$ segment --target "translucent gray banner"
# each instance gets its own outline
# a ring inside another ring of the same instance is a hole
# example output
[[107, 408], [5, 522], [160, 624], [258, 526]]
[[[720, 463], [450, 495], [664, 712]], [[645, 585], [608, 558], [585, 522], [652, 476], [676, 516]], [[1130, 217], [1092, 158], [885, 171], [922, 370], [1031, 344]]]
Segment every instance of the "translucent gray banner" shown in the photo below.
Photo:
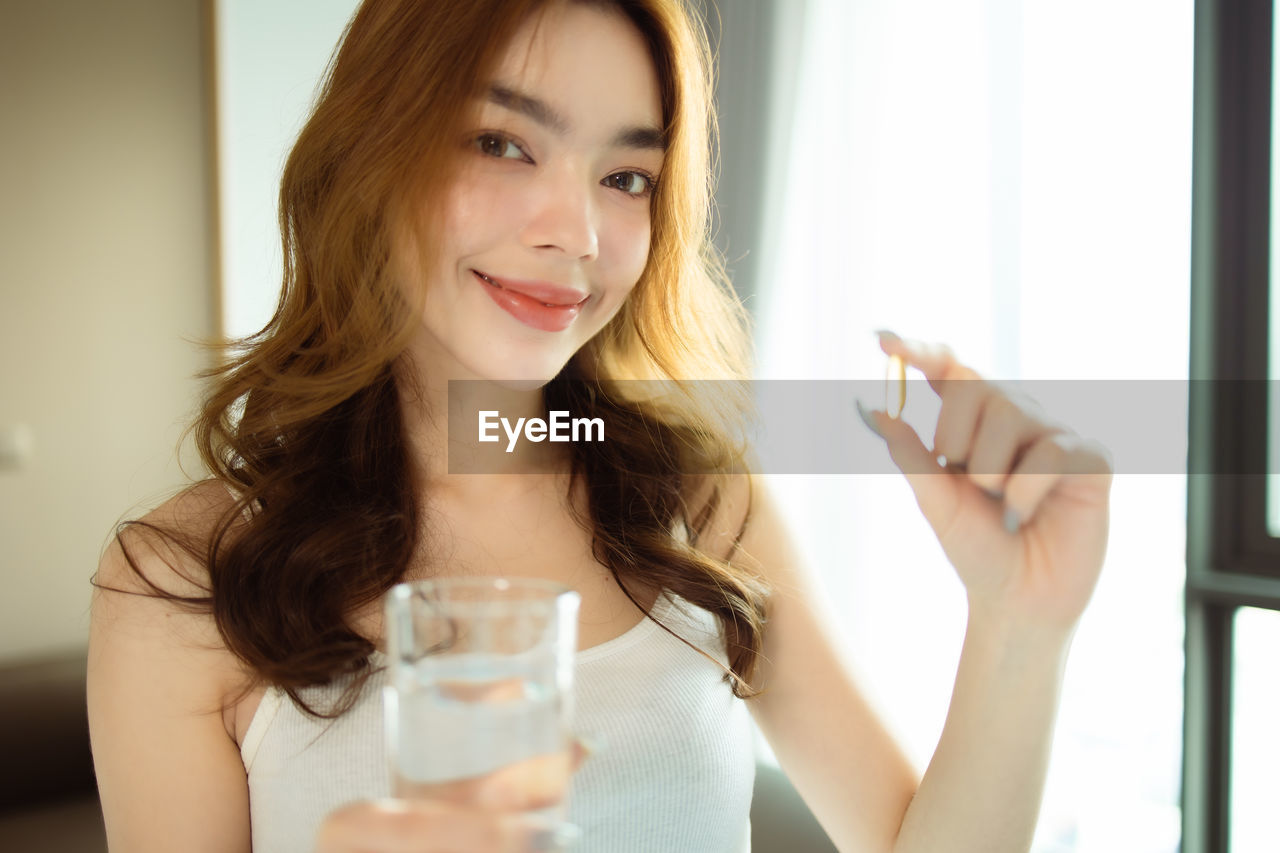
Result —
[[[542, 409], [529, 408], [529, 391], [476, 382], [450, 382], [449, 465], [450, 473], [493, 473], [513, 470], [512, 458], [534, 445], [567, 447], [593, 441], [618, 441], [621, 434], [635, 437], [637, 420], [627, 409], [667, 419], [691, 406], [714, 410], [749, 402], [751, 413], [734, 428], [751, 449], [750, 468], [762, 474], [858, 475], [898, 473], [882, 440], [865, 426], [855, 409], [855, 400], [872, 410], [894, 409], [905, 386], [881, 380], [755, 380], [748, 382], [615, 382], [606, 387], [558, 378], [545, 388]], [[1006, 400], [1037, 418], [1104, 447], [1117, 474], [1280, 474], [1280, 461], [1244, 461], [1234, 452], [1219, 452], [1189, 467], [1187, 439], [1190, 391], [1196, 385], [1196, 397], [1250, 423], [1265, 436], [1268, 395], [1280, 389], [1265, 381], [1084, 380], [962, 381], [935, 383], [907, 379], [902, 419], [916, 430], [926, 447], [931, 447], [945, 397], [949, 421], [967, 410], [983, 412], [975, 418], [990, 418]]]

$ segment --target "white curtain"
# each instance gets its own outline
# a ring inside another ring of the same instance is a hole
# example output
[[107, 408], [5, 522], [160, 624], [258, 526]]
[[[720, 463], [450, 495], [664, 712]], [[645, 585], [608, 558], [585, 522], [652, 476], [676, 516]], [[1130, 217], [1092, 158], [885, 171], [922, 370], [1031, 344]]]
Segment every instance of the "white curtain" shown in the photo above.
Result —
[[[1006, 379], [1185, 381], [1188, 368], [1193, 3], [1189, 0], [808, 0], [790, 135], [769, 166], [765, 233], [756, 271], [761, 378], [880, 379], [885, 369], [872, 330], [945, 342], [985, 375]], [[1122, 470], [1114, 487], [1111, 547], [1101, 586], [1076, 638], [1036, 850], [1170, 853], [1178, 848], [1185, 503], [1185, 480], [1177, 470], [1136, 474]], [[964, 627], [963, 592], [899, 477], [775, 478], [808, 559], [819, 569], [841, 612], [851, 655], [875, 701], [921, 767], [927, 762], [942, 727]], [[1185, 437], [1186, 411], [1147, 425], [1154, 433]], [[1107, 426], [1106, 412], [1060, 412], [1068, 423]]]

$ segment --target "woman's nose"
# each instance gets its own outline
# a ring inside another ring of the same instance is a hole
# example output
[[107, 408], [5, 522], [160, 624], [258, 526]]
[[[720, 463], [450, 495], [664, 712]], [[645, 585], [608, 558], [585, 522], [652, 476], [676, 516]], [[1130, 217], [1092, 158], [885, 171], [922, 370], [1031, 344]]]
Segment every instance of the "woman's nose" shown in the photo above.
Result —
[[530, 207], [530, 215], [522, 235], [525, 244], [531, 247], [558, 251], [574, 259], [593, 260], [599, 252], [598, 226], [598, 211], [593, 196], [593, 185], [582, 177], [565, 173], [550, 173], [531, 190], [536, 194]]

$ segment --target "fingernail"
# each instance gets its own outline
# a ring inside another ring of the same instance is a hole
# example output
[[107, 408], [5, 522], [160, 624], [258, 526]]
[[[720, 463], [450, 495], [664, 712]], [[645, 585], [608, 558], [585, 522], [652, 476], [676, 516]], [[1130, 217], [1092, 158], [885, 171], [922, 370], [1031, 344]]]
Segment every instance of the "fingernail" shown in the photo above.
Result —
[[581, 836], [581, 832], [578, 827], [572, 824], [561, 823], [551, 826], [535, 828], [526, 838], [524, 849], [530, 853], [563, 853], [574, 849]]
[[577, 744], [583, 749], [585, 759], [595, 755], [605, 748], [606, 744], [605, 740], [601, 737], [597, 735], [578, 735], [576, 738]]
[[1010, 507], [1005, 507], [1003, 517], [1004, 528], [1011, 534], [1016, 534], [1020, 527], [1021, 521], [1018, 512]]
[[891, 342], [897, 342], [901, 340], [900, 336], [890, 330], [884, 329], [874, 330], [874, 334], [883, 340]]
[[864, 423], [874, 434], [883, 439], [884, 437], [873, 416], [872, 412], [859, 400], [855, 399], [855, 407], [861, 419]]

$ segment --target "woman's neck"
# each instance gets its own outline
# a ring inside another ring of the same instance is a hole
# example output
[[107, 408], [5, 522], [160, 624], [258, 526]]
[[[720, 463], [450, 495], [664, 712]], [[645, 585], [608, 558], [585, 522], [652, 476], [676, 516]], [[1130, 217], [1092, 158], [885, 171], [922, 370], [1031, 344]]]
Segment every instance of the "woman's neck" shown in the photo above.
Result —
[[399, 384], [406, 440], [421, 482], [437, 487], [458, 476], [486, 475], [485, 479], [556, 473], [567, 470], [568, 456], [560, 444], [530, 439], [530, 427], [547, 416], [543, 389], [530, 384], [502, 383], [478, 379], [453, 379], [416, 369], [413, 375], [401, 375]]

